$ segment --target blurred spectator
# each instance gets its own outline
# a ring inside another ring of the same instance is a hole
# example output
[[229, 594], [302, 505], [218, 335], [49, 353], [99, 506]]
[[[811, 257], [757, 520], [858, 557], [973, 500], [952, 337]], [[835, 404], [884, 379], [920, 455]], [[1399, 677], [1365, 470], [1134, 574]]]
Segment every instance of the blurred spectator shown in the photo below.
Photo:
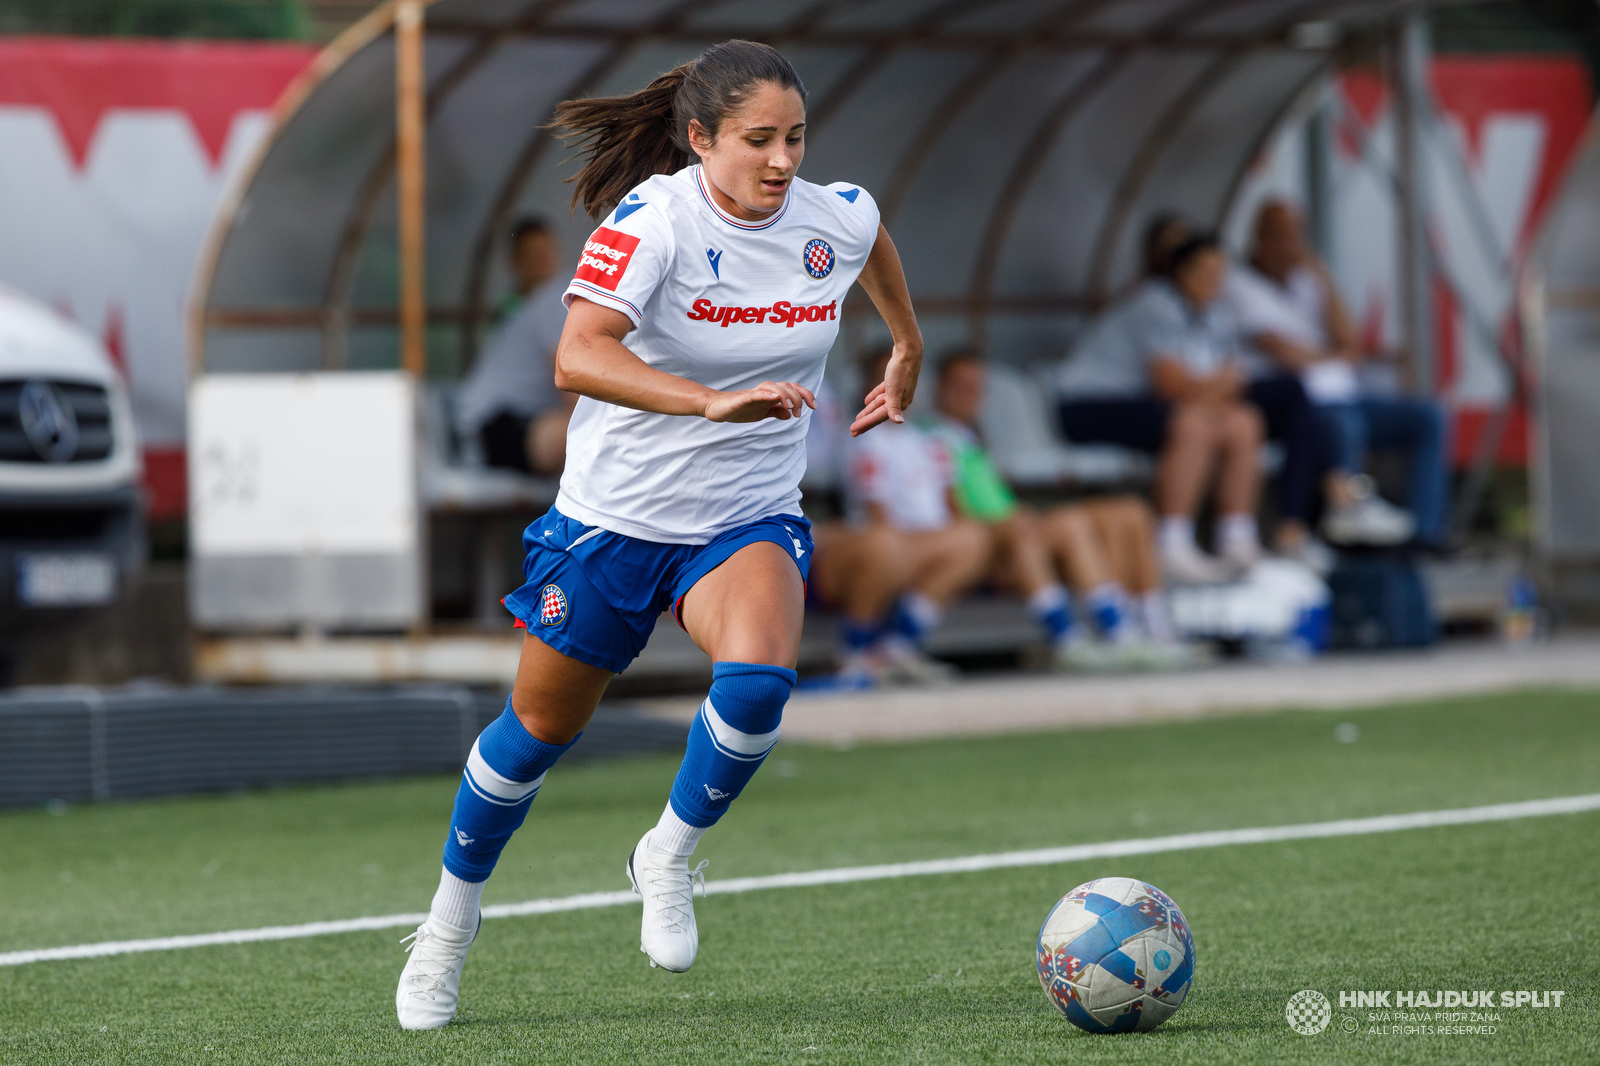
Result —
[[557, 271], [559, 263], [559, 248], [547, 221], [539, 216], [523, 216], [513, 223], [509, 233], [507, 262], [512, 278], [512, 288], [499, 300], [495, 315], [496, 324], [506, 321], [521, 305], [528, 295], [552, 277]]
[[[985, 366], [975, 350], [960, 349], [945, 356], [937, 369], [933, 414], [916, 420], [944, 445], [952, 461], [954, 498], [962, 515], [989, 525], [997, 541], [996, 578], [1025, 595], [1031, 613], [1052, 639], [1058, 664], [1072, 669], [1094, 669], [1127, 665], [1178, 666], [1190, 660], [1189, 650], [1175, 641], [1159, 582], [1150, 509], [1141, 499], [1125, 495], [1056, 506], [1042, 515], [1018, 502], [981, 442], [977, 427], [985, 389]], [[1076, 623], [1063, 577], [1082, 598], [1102, 640], [1092, 641]]]
[[[1365, 395], [1355, 368], [1364, 357], [1347, 311], [1327, 271], [1307, 245], [1299, 212], [1281, 199], [1265, 202], [1255, 219], [1249, 265], [1234, 271], [1227, 292], [1243, 334], [1271, 365], [1299, 376], [1332, 441], [1335, 472], [1321, 529], [1335, 543], [1399, 544], [1415, 534], [1417, 541], [1436, 546], [1445, 542], [1447, 517], [1446, 420], [1438, 404], [1426, 400]], [[1368, 446], [1401, 448], [1410, 453], [1409, 515], [1375, 496], [1364, 472]]]
[[558, 274], [559, 248], [544, 221], [529, 217], [513, 227], [510, 254], [515, 290], [501, 306], [510, 312], [456, 392], [457, 427], [463, 436], [478, 436], [488, 465], [544, 476], [558, 475], [564, 465], [567, 427], [577, 396], [555, 389], [553, 359], [567, 315], [561, 301], [567, 278]]
[[1147, 224], [1142, 245], [1144, 278], [1171, 276], [1172, 268], [1172, 253], [1196, 233], [1196, 228], [1184, 216], [1169, 212], [1156, 214]]
[[[845, 676], [935, 682], [951, 672], [921, 653], [925, 638], [938, 625], [947, 606], [978, 583], [990, 569], [995, 541], [986, 525], [958, 515], [951, 506], [951, 461], [942, 444], [914, 425], [886, 423], [851, 441], [847, 459], [849, 526], [818, 531], [815, 579], [820, 594], [840, 608]], [[869, 362], [862, 385], [863, 396], [880, 382], [890, 353], [886, 348]]]
[[[1082, 443], [1112, 443], [1157, 456], [1155, 495], [1161, 520], [1158, 541], [1161, 564], [1171, 581], [1204, 583], [1226, 579], [1231, 568], [1200, 549], [1194, 539], [1194, 521], [1214, 468], [1220, 468], [1216, 493], [1219, 513], [1218, 543], [1226, 560], [1236, 566], [1249, 566], [1260, 553], [1256, 521], [1263, 419], [1246, 394], [1247, 380], [1237, 357], [1237, 339], [1228, 309], [1219, 302], [1226, 262], [1213, 237], [1191, 236], [1167, 251], [1179, 223], [1171, 221], [1161, 231], [1152, 226], [1146, 261], [1165, 272], [1151, 277], [1104, 315], [1058, 372], [1057, 385], [1063, 430], [1069, 440]], [[1295, 468], [1288, 472], [1306, 480], [1310, 473]]]

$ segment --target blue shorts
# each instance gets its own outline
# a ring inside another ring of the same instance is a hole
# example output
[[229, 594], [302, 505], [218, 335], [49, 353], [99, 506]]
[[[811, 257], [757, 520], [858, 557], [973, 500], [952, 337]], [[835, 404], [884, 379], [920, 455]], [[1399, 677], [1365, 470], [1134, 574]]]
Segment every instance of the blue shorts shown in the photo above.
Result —
[[530, 632], [564, 655], [618, 674], [642, 651], [660, 614], [670, 609], [681, 626], [681, 600], [698, 581], [746, 545], [766, 541], [779, 545], [794, 559], [804, 583], [815, 551], [807, 519], [791, 515], [770, 516], [726, 531], [704, 545], [658, 543], [586, 526], [553, 509], [526, 528], [523, 536], [525, 584], [503, 599], [506, 607]]

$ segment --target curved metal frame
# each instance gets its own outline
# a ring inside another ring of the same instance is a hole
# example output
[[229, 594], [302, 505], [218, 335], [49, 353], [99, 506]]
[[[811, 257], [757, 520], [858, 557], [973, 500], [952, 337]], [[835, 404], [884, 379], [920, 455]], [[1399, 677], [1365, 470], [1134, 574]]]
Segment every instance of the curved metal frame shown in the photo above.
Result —
[[1209, 95], [1233, 70], [1241, 59], [1240, 52], [1226, 52], [1205, 66], [1178, 94], [1150, 127], [1119, 181], [1101, 225], [1087, 275], [1087, 292], [1091, 302], [1100, 303], [1105, 299], [1107, 278], [1129, 214], [1171, 139], [1189, 120]]
[[340, 35], [316, 56], [310, 65], [288, 88], [273, 109], [272, 128], [221, 196], [201, 247], [187, 312], [187, 339], [186, 365], [191, 376], [203, 370], [209, 294], [215, 274], [247, 192], [275, 144], [278, 135], [311, 95], [335, 70], [357, 52], [392, 28], [398, 0], [386, 0]]
[[[475, 237], [463, 297], [464, 306], [461, 319], [463, 367], [469, 366], [475, 357], [484, 311], [484, 302], [497, 235], [504, 230], [526, 183], [557, 137], [541, 122], [529, 135], [500, 185], [496, 196]], [[727, 0], [681, 0], [651, 26], [623, 36], [560, 94], [565, 99], [586, 93], [622, 64], [639, 39], [657, 35], [702, 8], [713, 6]]]
[[[780, 30], [752, 35], [773, 42], [867, 49], [833, 84], [811, 112], [814, 128], [833, 118], [900, 50], [916, 46], [984, 51], [985, 56], [940, 98], [901, 152], [880, 201], [886, 223], [899, 215], [925, 164], [962, 114], [1025, 53], [1043, 51], [1100, 51], [1104, 53], [1046, 112], [1025, 143], [989, 213], [978, 250], [969, 297], [935, 302], [966, 307], [974, 339], [981, 342], [996, 307], [1082, 307], [1083, 297], [997, 298], [993, 291], [999, 259], [1016, 214], [1052, 147], [1071, 118], [1140, 50], [1162, 48], [1221, 53], [1150, 128], [1118, 184], [1111, 211], [1100, 229], [1090, 273], [1092, 294], [1102, 294], [1127, 217], [1171, 139], [1250, 48], [1275, 42], [1296, 22], [1327, 15], [1360, 0], [1305, 0], [1264, 30], [1230, 35], [1185, 31], [1209, 16], [1253, 0], [1190, 0], [1161, 15], [1152, 26], [1133, 33], [1085, 31], [1081, 23], [1114, 0], [1069, 0], [1023, 29], [999, 33], [947, 31], [952, 20], [1004, 0], [944, 0], [895, 30], [852, 33], [825, 29], [829, 17], [852, 6], [842, 0], [817, 0]], [[388, 0], [322, 52], [277, 108], [273, 129], [227, 194], [208, 237], [196, 279], [189, 320], [191, 369], [203, 368], [206, 326], [212, 322], [319, 325], [323, 330], [324, 364], [342, 363], [348, 324], [388, 319], [389, 311], [350, 308], [360, 255], [395, 162], [392, 139], [361, 185], [341, 233], [320, 309], [236, 311], [206, 307], [209, 291], [244, 195], [276, 141], [305, 100], [341, 63], [392, 29], [395, 0]], [[641, 41], [712, 40], [727, 34], [694, 31], [686, 26], [688, 16], [728, 0], [683, 0], [639, 29], [550, 24], [551, 18], [576, 0], [532, 0], [513, 20], [492, 26], [432, 20], [428, 33], [472, 35], [477, 41], [428, 90], [428, 117], [508, 38], [534, 35], [608, 40], [613, 45], [560, 94], [565, 98], [591, 88], [617, 67]], [[430, 311], [430, 320], [457, 320], [463, 329], [463, 351], [469, 361], [475, 346], [498, 233], [554, 140], [542, 126], [532, 131], [503, 178], [471, 248], [461, 307]], [[1285, 110], [1280, 108], [1261, 136], [1276, 128]], [[1238, 195], [1236, 174], [1225, 203]]]
[[[985, 345], [994, 302], [993, 288], [1000, 256], [1017, 211], [1064, 126], [1100, 87], [1124, 67], [1132, 49], [1120, 48], [1111, 51], [1079, 84], [1068, 90], [1038, 124], [1012, 170], [993, 209], [978, 252], [973, 277], [969, 319], [970, 342], [981, 348]], [[1171, 35], [1196, 19], [1250, 0], [1193, 0], [1162, 17], [1147, 33], [1154, 40]]]

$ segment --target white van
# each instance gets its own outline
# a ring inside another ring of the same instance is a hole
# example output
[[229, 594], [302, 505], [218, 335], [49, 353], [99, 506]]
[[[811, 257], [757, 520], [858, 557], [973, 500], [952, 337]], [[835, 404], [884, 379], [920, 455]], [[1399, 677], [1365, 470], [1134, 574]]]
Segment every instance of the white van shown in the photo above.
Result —
[[79, 327], [32, 298], [0, 286], [0, 685], [5, 684], [27, 643], [50, 630], [72, 624], [91, 610], [116, 603], [143, 565], [146, 553], [140, 453], [126, 388], [103, 346]]

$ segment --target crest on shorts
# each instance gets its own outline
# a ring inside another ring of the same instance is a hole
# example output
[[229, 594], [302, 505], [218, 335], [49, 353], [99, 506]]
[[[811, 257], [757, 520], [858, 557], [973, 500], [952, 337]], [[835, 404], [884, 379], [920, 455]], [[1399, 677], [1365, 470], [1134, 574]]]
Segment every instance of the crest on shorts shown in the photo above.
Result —
[[826, 240], [818, 238], [809, 241], [805, 246], [803, 256], [803, 263], [808, 274], [814, 279], [823, 279], [831, 273], [835, 262], [835, 253]]
[[568, 612], [568, 601], [562, 590], [553, 583], [544, 587], [541, 596], [540, 623], [544, 625], [556, 625], [564, 620]]

